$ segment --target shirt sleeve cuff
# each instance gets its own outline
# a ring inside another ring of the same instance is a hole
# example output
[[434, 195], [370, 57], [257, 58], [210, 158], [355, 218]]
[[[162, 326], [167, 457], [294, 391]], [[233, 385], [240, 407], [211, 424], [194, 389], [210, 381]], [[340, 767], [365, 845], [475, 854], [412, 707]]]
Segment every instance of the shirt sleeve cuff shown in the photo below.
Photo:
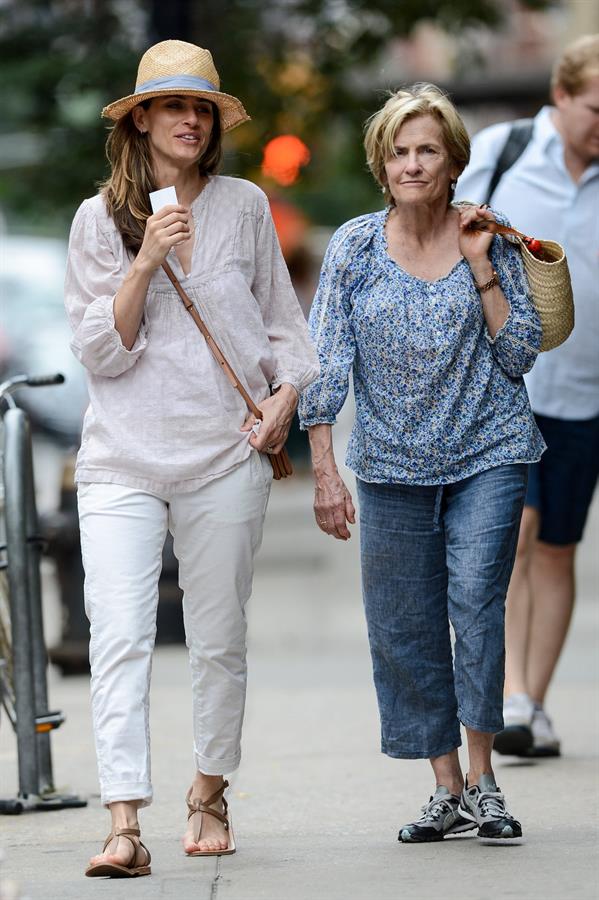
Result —
[[298, 400], [301, 392], [299, 385], [297, 376], [294, 376], [290, 374], [284, 374], [278, 375], [277, 373], [271, 384], [271, 388], [274, 392], [284, 384], [289, 384], [297, 392]]
[[337, 420], [336, 416], [327, 417], [323, 416], [303, 418], [300, 414], [300, 430], [306, 430], [314, 425], [325, 424], [334, 425]]
[[485, 324], [485, 337], [488, 342], [491, 346], [495, 345], [508, 330], [509, 333], [510, 320], [512, 316], [512, 311], [510, 310], [506, 319], [502, 326], [498, 329], [494, 337], [491, 336], [486, 323]]
[[103, 309], [107, 330], [111, 331], [111, 336], [118, 351], [122, 355], [132, 357], [140, 355], [147, 345], [148, 332], [148, 328], [144, 317], [143, 316], [134, 342], [131, 348], [127, 349], [123, 343], [121, 336], [116, 327], [114, 313], [114, 304], [115, 296], [106, 298], [107, 302]]

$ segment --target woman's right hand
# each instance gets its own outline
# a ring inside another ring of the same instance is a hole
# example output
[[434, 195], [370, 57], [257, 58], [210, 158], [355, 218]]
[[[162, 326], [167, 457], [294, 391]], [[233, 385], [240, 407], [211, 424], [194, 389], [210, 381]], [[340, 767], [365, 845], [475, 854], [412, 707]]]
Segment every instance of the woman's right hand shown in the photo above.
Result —
[[136, 261], [137, 265], [155, 269], [161, 266], [166, 256], [172, 247], [187, 240], [190, 235], [189, 218], [190, 212], [188, 208], [180, 205], [167, 205], [147, 219], [144, 238]]
[[335, 461], [332, 439], [332, 429], [330, 424], [322, 423], [308, 428], [315, 482], [315, 490], [314, 511], [317, 524], [322, 531], [340, 540], [347, 540], [352, 536], [346, 523], [355, 524], [355, 510], [350, 493], [339, 474]]
[[315, 488], [314, 511], [317, 524], [322, 531], [340, 540], [347, 540], [352, 536], [346, 523], [355, 524], [355, 510], [351, 495], [344, 482], [337, 471], [332, 472], [315, 472]]

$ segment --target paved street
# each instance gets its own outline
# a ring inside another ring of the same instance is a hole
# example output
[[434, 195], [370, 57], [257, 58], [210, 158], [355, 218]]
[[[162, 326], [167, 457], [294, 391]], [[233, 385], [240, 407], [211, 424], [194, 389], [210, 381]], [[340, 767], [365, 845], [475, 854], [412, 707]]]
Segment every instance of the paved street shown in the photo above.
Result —
[[[399, 825], [413, 818], [431, 791], [431, 777], [427, 762], [390, 760], [378, 752], [378, 720], [359, 591], [358, 534], [345, 546], [322, 536], [311, 521], [311, 481], [297, 477], [274, 487], [250, 612], [250, 674], [243, 763], [233, 780], [230, 798], [238, 846], [237, 855], [219, 860], [185, 858], [178, 840], [185, 824], [184, 798], [192, 772], [190, 692], [186, 653], [182, 646], [157, 649], [152, 683], [152, 712], [154, 804], [142, 813], [143, 838], [153, 853], [152, 878], [106, 882], [83, 878], [84, 865], [108, 832], [108, 816], [99, 806], [85, 677], [62, 679], [53, 670], [50, 682], [51, 706], [64, 710], [68, 721], [53, 737], [56, 783], [89, 797], [89, 808], [0, 819], [0, 841], [6, 851], [0, 877], [18, 879], [29, 900], [86, 900], [93, 897], [190, 898], [197, 900], [419, 900], [432, 897], [506, 900], [510, 898], [595, 900], [599, 895], [596, 847], [598, 796], [597, 644], [599, 621], [597, 605], [599, 504], [595, 504], [591, 529], [579, 560], [579, 606], [549, 704], [564, 740], [564, 757], [543, 762], [496, 759], [496, 774], [514, 812], [523, 822], [527, 840], [519, 847], [485, 846], [468, 834], [437, 845], [402, 846], [396, 840]], [[0, 796], [16, 793], [15, 741], [4, 725], [0, 730]]]

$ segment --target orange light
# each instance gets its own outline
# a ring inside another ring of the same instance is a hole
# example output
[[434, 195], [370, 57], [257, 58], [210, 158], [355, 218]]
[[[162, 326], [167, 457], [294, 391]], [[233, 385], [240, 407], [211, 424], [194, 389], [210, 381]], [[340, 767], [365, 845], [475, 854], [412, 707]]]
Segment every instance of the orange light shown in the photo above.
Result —
[[273, 220], [283, 254], [286, 260], [301, 245], [308, 225], [308, 221], [301, 211], [287, 201], [272, 197], [268, 197]]
[[263, 174], [272, 178], [280, 185], [289, 186], [297, 180], [301, 166], [307, 165], [310, 160], [310, 153], [307, 146], [297, 137], [293, 135], [281, 135], [268, 142], [264, 149], [262, 168]]

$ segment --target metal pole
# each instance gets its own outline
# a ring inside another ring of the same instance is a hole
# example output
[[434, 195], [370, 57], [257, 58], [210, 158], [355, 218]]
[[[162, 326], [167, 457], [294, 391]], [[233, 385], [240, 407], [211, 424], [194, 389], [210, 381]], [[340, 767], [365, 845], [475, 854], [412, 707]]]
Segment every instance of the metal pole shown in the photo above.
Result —
[[25, 414], [19, 409], [9, 409], [4, 416], [4, 461], [5, 509], [8, 573], [10, 596], [14, 683], [16, 703], [19, 782], [19, 794], [23, 797], [39, 794], [38, 746], [36, 728], [35, 692], [32, 664], [32, 641], [29, 596], [26, 523], [24, 514], [26, 495], [25, 473], [23, 465], [23, 447], [26, 443], [29, 429]]
[[[48, 712], [47, 671], [48, 659], [44, 637], [40, 574], [40, 558], [41, 554], [33, 469], [31, 436], [28, 420], [22, 449], [25, 486], [28, 585], [32, 646], [32, 661], [36, 716], [45, 716]], [[38, 793], [43, 796], [54, 791], [50, 738], [50, 733], [37, 733], [38, 753], [39, 787]]]

